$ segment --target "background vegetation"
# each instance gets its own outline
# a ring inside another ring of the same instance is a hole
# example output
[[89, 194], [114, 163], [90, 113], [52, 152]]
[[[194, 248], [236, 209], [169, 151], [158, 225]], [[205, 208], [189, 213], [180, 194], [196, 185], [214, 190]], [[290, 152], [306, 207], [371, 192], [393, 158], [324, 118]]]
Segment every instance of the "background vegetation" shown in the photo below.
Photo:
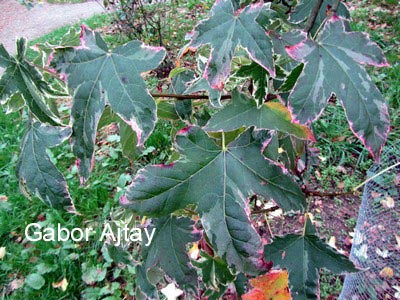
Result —
[[[90, 182], [90, 190], [78, 186], [76, 178], [77, 174], [69, 145], [52, 152], [51, 159], [56, 161], [69, 181], [69, 186], [75, 200], [77, 210], [82, 215], [72, 215], [50, 209], [39, 201], [28, 201], [20, 192], [14, 166], [18, 156], [20, 140], [23, 133], [25, 116], [16, 113], [7, 115], [0, 110], [0, 247], [5, 247], [6, 253], [0, 262], [0, 299], [133, 299], [135, 275], [133, 266], [113, 263], [109, 251], [94, 239], [88, 243], [75, 244], [71, 242], [42, 242], [30, 243], [24, 237], [24, 230], [27, 224], [38, 221], [46, 227], [58, 223], [70, 228], [86, 226], [90, 224], [95, 227], [125, 212], [119, 207], [118, 200], [131, 180], [131, 176], [139, 167], [149, 163], [166, 161], [171, 154], [170, 143], [171, 125], [165, 121], [158, 123], [155, 131], [146, 143], [138, 164], [133, 166], [122, 154], [117, 127], [105, 127], [103, 135], [98, 136], [97, 151], [100, 155]], [[363, 180], [366, 170], [373, 164], [368, 152], [349, 130], [343, 110], [339, 106], [331, 105], [324, 113], [327, 117], [315, 122], [314, 133], [318, 140], [316, 146], [320, 151], [321, 164], [310, 171], [309, 184], [321, 185], [328, 190], [349, 190]], [[353, 10], [352, 29], [370, 32], [371, 36], [384, 50], [392, 68], [377, 69], [370, 68], [370, 73], [390, 104], [392, 127], [388, 143], [393, 144], [400, 139], [400, 65], [399, 8], [394, 1], [363, 1], [349, 2]], [[343, 197], [331, 199], [332, 206], [319, 204], [319, 199], [314, 200], [313, 215], [327, 230], [322, 235], [329, 239], [335, 237], [337, 247], [349, 252], [351, 244], [349, 235], [354, 228], [360, 201], [359, 197]], [[170, 52], [171, 59], [175, 56], [179, 46], [184, 45], [184, 35], [193, 27], [194, 23], [210, 9], [212, 1], [193, 1], [175, 3], [173, 18], [168, 19], [161, 40]], [[102, 32], [108, 44], [114, 46], [126, 42], [132, 34], [125, 35], [117, 25], [112, 15], [101, 15], [85, 21], [87, 25]], [[323, 274], [321, 291], [323, 299], [336, 299], [341, 288], [342, 278]], [[45, 41], [56, 43], [70, 28], [62, 28], [31, 42], [31, 45]], [[160, 36], [145, 33], [142, 39], [151, 44], [160, 44]], [[279, 233], [279, 227], [285, 220], [278, 216], [272, 223], [274, 232]], [[337, 214], [334, 204], [342, 204], [343, 209]], [[34, 52], [28, 52], [29, 57], [34, 58]], [[148, 9], [161, 9], [155, 5]], [[118, 175], [125, 169], [127, 174]], [[149, 82], [150, 86], [156, 87], [154, 83]]]

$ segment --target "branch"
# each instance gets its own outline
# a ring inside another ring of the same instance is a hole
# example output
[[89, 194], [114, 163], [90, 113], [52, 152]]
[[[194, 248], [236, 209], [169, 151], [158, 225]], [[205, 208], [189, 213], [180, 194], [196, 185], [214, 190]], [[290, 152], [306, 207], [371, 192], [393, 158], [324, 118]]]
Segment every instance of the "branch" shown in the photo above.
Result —
[[331, 11], [331, 15], [335, 15], [337, 12], [340, 2], [340, 0], [334, 0], [333, 4], [332, 5]]
[[343, 196], [355, 195], [355, 191], [345, 192], [323, 192], [306, 190], [303, 192], [308, 196], [326, 197], [330, 197]]
[[[190, 95], [172, 94], [162, 93], [158, 94], [152, 93], [151, 96], [155, 98], [173, 98], [177, 100], [185, 100], [190, 99], [194, 100], [199, 99], [208, 99], [210, 98], [206, 95]], [[221, 100], [231, 99], [231, 95], [227, 94], [229, 95], [223, 95], [221, 96]]]
[[323, 1], [324, 0], [318, 0], [311, 13], [310, 17], [306, 26], [304, 30], [308, 33], [309, 33], [312, 28], [313, 27], [320, 9], [322, 5]]
[[277, 206], [274, 206], [266, 209], [264, 209], [256, 210], [251, 212], [252, 215], [257, 214], [263, 214], [275, 211], [281, 208]]

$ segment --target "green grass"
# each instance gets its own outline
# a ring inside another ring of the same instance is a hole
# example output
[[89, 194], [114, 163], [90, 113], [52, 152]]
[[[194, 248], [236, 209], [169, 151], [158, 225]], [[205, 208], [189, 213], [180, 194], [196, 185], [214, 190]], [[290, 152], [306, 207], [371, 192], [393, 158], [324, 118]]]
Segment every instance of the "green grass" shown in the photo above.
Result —
[[[59, 223], [68, 228], [83, 228], [88, 225], [101, 226], [115, 215], [124, 214], [118, 202], [132, 178], [130, 173], [144, 164], [165, 162], [171, 153], [171, 142], [170, 138], [171, 126], [170, 122], [158, 122], [155, 130], [146, 143], [144, 153], [133, 166], [122, 154], [121, 147], [113, 133], [107, 135], [103, 130], [99, 135], [108, 141], [97, 149], [96, 164], [90, 179], [84, 187], [80, 186], [74, 157], [71, 152], [70, 145], [66, 143], [50, 152], [51, 158], [66, 177], [70, 192], [73, 196], [76, 208], [80, 215], [73, 215], [48, 208], [38, 199], [29, 200], [21, 194], [15, 168], [19, 152], [19, 146], [25, 127], [26, 117], [16, 113], [7, 116], [0, 110], [0, 187], [0, 196], [7, 196], [8, 201], [0, 201], [0, 247], [6, 247], [6, 257], [0, 263], [0, 299], [20, 300], [31, 299], [99, 299], [108, 296], [112, 299], [132, 299], [134, 291], [134, 269], [126, 266], [119, 267], [114, 263], [107, 261], [107, 252], [96, 236], [87, 243], [75, 244], [71, 242], [40, 242], [31, 243], [24, 238], [25, 227], [30, 223], [41, 221], [45, 227]], [[25, 280], [31, 274], [39, 274], [45, 279], [45, 285], [40, 290], [36, 290], [25, 284], [11, 293], [10, 288], [21, 280]], [[46, 42], [57, 44], [71, 27], [65, 26], [30, 42], [29, 45]], [[103, 28], [111, 23], [111, 17], [107, 15], [97, 15], [83, 22], [93, 29]], [[106, 277], [92, 285], [86, 284], [82, 279], [99, 270], [106, 273]], [[61, 281], [65, 277], [69, 284], [66, 292], [52, 287], [52, 283]], [[106, 35], [105, 40], [112, 47], [124, 41], [114, 35]], [[30, 60], [35, 59], [36, 53], [29, 48], [27, 55]], [[75, 24], [74, 28], [78, 29], [80, 24]]]
[[[389, 105], [389, 110], [391, 121], [391, 131], [388, 138], [388, 145], [394, 145], [400, 138], [400, 65], [399, 61], [400, 53], [399, 49], [400, 43], [400, 39], [398, 33], [400, 29], [400, 22], [397, 17], [399, 10], [395, 5], [390, 6], [386, 6], [381, 3], [373, 4], [369, 1], [363, 1], [356, 1], [358, 9], [352, 12], [353, 21], [351, 24], [352, 29], [358, 31], [363, 31], [369, 33], [372, 40], [378, 43], [385, 53], [391, 67], [381, 68], [368, 68], [370, 74], [373, 80], [382, 92]], [[363, 145], [355, 138], [350, 130], [343, 110], [339, 104], [328, 106], [324, 113], [324, 117], [314, 123], [314, 131], [318, 139], [317, 147], [321, 150], [321, 156], [326, 159], [320, 168], [323, 169], [329, 166], [351, 166], [362, 175], [369, 168], [372, 163], [371, 157]], [[376, 24], [376, 28], [370, 27]]]
[[[57, 45], [61, 41], [63, 36], [72, 28], [78, 30], [81, 23], [79, 23], [72, 26], [64, 26], [57, 29], [36, 39], [29, 41], [28, 45], [30, 46], [47, 42], [53, 45]], [[91, 28], [96, 29], [108, 26], [112, 23], [112, 17], [108, 14], [99, 14], [101, 15], [96, 15], [85, 20], [82, 20], [82, 24], [85, 24]], [[34, 50], [28, 48], [27, 53], [27, 57], [29, 60], [33, 60], [37, 54]], [[106, 40], [107, 41], [112, 43], [116, 39], [109, 35]]]

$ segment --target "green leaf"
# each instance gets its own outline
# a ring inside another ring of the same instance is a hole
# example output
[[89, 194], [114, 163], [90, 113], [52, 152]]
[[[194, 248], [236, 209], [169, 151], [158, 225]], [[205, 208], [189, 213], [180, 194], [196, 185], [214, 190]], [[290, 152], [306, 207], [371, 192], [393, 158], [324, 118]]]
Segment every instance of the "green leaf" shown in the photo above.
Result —
[[[288, 72], [292, 71], [299, 63], [295, 61], [290, 57], [286, 51], [287, 47], [295, 45], [303, 41], [307, 37], [306, 33], [299, 30], [294, 30], [281, 34], [275, 33], [277, 32], [271, 31], [269, 34], [273, 44], [274, 53], [278, 56], [277, 62], [277, 66], [279, 66]], [[277, 68], [277, 76], [278, 74], [279, 69]]]
[[55, 54], [55, 49], [61, 50], [72, 47], [76, 47], [80, 45], [80, 29], [72, 27], [59, 39], [52, 39], [52, 42], [47, 41], [43, 43], [36, 44], [31, 48], [38, 53], [37, 57], [33, 61], [34, 63], [43, 67], [49, 67], [50, 64]]
[[178, 120], [180, 119], [176, 112], [174, 104], [164, 101], [158, 101], [157, 106], [157, 114], [158, 118], [166, 119], [167, 120]]
[[298, 139], [294, 137], [280, 134], [274, 134], [269, 141], [268, 145], [264, 148], [264, 155], [272, 160], [282, 163], [287, 169], [291, 170], [295, 170], [300, 157], [303, 154], [305, 146], [305, 141]]
[[269, 75], [267, 71], [255, 62], [253, 62], [249, 65], [244, 65], [237, 71], [236, 76], [243, 77], [250, 77], [253, 79], [255, 88], [254, 96], [258, 101], [260, 105], [263, 103], [268, 92], [268, 77]]
[[109, 106], [106, 106], [106, 107], [103, 111], [98, 123], [97, 128], [98, 129], [100, 129], [113, 123], [116, 122], [122, 121], [111, 109]]
[[[293, 12], [290, 16], [290, 21], [294, 23], [300, 23], [304, 21], [308, 20], [309, 17], [318, 0], [300, 0], [298, 4], [295, 8]], [[313, 27], [311, 31], [313, 35], [327, 17], [327, 12], [334, 4], [335, 0], [324, 0], [321, 6], [316, 19]], [[350, 20], [350, 13], [345, 4], [340, 1], [339, 4], [338, 9], [336, 13], [337, 15]]]
[[135, 295], [136, 293], [136, 299], [159, 299], [158, 293], [156, 288], [149, 280], [147, 276], [147, 272], [145, 268], [139, 265], [135, 268], [136, 272], [136, 276], [135, 280], [136, 286]]
[[298, 186], [277, 166], [267, 161], [261, 153], [262, 141], [253, 137], [252, 130], [248, 130], [241, 135], [224, 149], [219, 148], [207, 134], [198, 127], [191, 127], [180, 131], [176, 137], [176, 147], [183, 157], [173, 165], [148, 166], [140, 170], [127, 191], [126, 196], [121, 199], [121, 205], [143, 215], [159, 216], [168, 214], [192, 204], [197, 204], [197, 210], [200, 215], [203, 226], [218, 256], [227, 260], [230, 265], [234, 265], [237, 269], [255, 273], [259, 270], [260, 256], [259, 249], [261, 245], [260, 239], [249, 219], [249, 212], [247, 196], [252, 193], [256, 193], [273, 200], [286, 210], [303, 210], [305, 203], [304, 196]]
[[187, 218], [178, 218], [171, 215], [153, 220], [153, 226], [149, 230], [150, 234], [155, 229], [154, 237], [150, 245], [143, 247], [142, 259], [143, 257], [142, 269], [147, 270], [146, 273], [152, 268], [157, 267], [161, 268], [166, 274], [170, 278], [176, 281], [180, 288], [196, 293], [197, 289], [197, 274], [195, 270], [191, 265], [186, 249], [186, 245], [200, 239], [200, 235], [194, 232], [194, 222]]
[[258, 24], [256, 20], [265, 5], [261, 3], [250, 5], [241, 10], [234, 11], [234, 6], [231, 0], [220, 0], [215, 3], [211, 11], [210, 18], [202, 22], [195, 28], [195, 32], [190, 43], [190, 47], [199, 47], [206, 44], [211, 45], [211, 53], [204, 75], [210, 84], [211, 88], [215, 89], [222, 90], [226, 79], [230, 73], [232, 58], [236, 47], [240, 45], [245, 49], [252, 59], [269, 72], [271, 76], [275, 76], [274, 64], [273, 63], [272, 43], [263, 28]]
[[67, 74], [69, 87], [75, 89], [72, 112], [73, 126], [73, 151], [80, 163], [79, 171], [83, 182], [89, 177], [90, 170], [93, 165], [93, 152], [97, 126], [105, 104], [109, 104], [114, 112], [136, 132], [138, 144], [142, 145], [154, 128], [156, 117], [156, 104], [147, 89], [144, 81], [140, 74], [154, 68], [163, 60], [166, 51], [162, 48], [150, 47], [138, 41], [132, 41], [120, 47], [109, 50], [98, 33], [94, 33], [83, 26], [82, 31], [81, 46], [76, 48], [68, 48], [59, 59], [58, 68]]
[[45, 284], [45, 280], [40, 274], [34, 273], [33, 274], [29, 274], [26, 278], [25, 281], [28, 286], [36, 290], [40, 290]]
[[0, 66], [6, 69], [0, 80], [0, 103], [7, 106], [9, 111], [15, 111], [21, 109], [26, 104], [31, 112], [39, 121], [53, 125], [59, 125], [59, 121], [56, 115], [50, 109], [47, 105], [48, 98], [51, 91], [48, 87], [48, 85], [43, 79], [39, 71], [27, 61], [25, 57], [26, 47], [26, 39], [17, 39], [17, 54], [13, 57], [10, 56], [2, 44], [0, 44]]
[[204, 78], [201, 77], [195, 80], [192, 83], [183, 94], [190, 94], [195, 93], [201, 91], [206, 91], [208, 94], [209, 100], [212, 106], [216, 108], [222, 108], [221, 99], [221, 94], [222, 94], [219, 90], [211, 88], [211, 87], [208, 81]]
[[82, 183], [88, 178], [94, 163], [94, 151], [97, 128], [99, 120], [106, 103], [104, 95], [102, 91], [101, 84], [94, 85], [92, 81], [85, 81], [76, 90], [73, 99], [73, 105], [71, 111], [71, 119], [73, 128], [72, 145], [72, 149], [74, 154], [78, 159], [79, 172], [82, 179]]
[[287, 108], [278, 102], [268, 102], [263, 104], [261, 108], [257, 108], [256, 102], [235, 90], [232, 93], [232, 102], [211, 117], [204, 129], [207, 131], [231, 131], [241, 127], [247, 127], [254, 126], [259, 129], [263, 129], [276, 130], [290, 134], [302, 139], [313, 139], [313, 135], [307, 126], [292, 123], [290, 114]]
[[121, 120], [119, 124], [119, 129], [120, 139], [122, 150], [123, 155], [127, 157], [127, 158], [131, 160], [135, 160], [138, 156], [139, 155], [139, 151], [137, 148], [137, 137], [135, 133], [132, 129], [131, 127]]
[[86, 270], [82, 275], [82, 279], [85, 283], [89, 285], [93, 285], [94, 283], [103, 281], [104, 280], [107, 273], [105, 269], [101, 267], [99, 267], [94, 266], [86, 269]]
[[319, 299], [319, 271], [322, 267], [336, 274], [342, 274], [345, 272], [356, 272], [357, 270], [353, 264], [348, 258], [341, 254], [319, 239], [316, 233], [315, 228], [307, 218], [306, 231], [304, 235], [300, 235], [290, 234], [283, 237], [278, 237], [274, 239], [272, 244], [264, 246], [264, 255], [266, 260], [272, 260], [275, 266], [288, 269], [289, 275], [289, 281], [292, 297], [296, 300], [302, 300]]
[[21, 143], [22, 147], [20, 156], [17, 165], [17, 172], [21, 188], [27, 195], [29, 193], [40, 198], [46, 204], [57, 209], [66, 209], [73, 212], [75, 209], [69, 193], [66, 181], [63, 176], [51, 161], [45, 149], [57, 146], [70, 137], [71, 133], [71, 128], [67, 127], [54, 127], [36, 122], [29, 125], [28, 129], [23, 138]]
[[[184, 71], [178, 74], [172, 79], [172, 83], [170, 87], [171, 92], [175, 94], [183, 94], [187, 88], [187, 83], [188, 83], [194, 80], [194, 72], [189, 70]], [[175, 109], [179, 117], [183, 120], [190, 120], [192, 113], [192, 100], [190, 99], [175, 101], [174, 104]]]
[[291, 91], [294, 87], [304, 67], [304, 65], [303, 64], [299, 64], [294, 68], [292, 70], [285, 79], [283, 83], [279, 88], [278, 91], [281, 93], [291, 92]]
[[233, 281], [235, 277], [231, 272], [228, 266], [224, 260], [216, 256], [213, 257], [206, 253], [202, 251], [201, 254], [201, 258], [193, 263], [196, 267], [200, 268], [202, 273], [202, 281], [206, 284], [212, 287], [217, 290], [221, 289], [219, 285], [226, 285]]
[[288, 54], [297, 61], [304, 63], [304, 69], [288, 99], [293, 117], [302, 123], [310, 122], [318, 117], [322, 112], [333, 92], [344, 107], [351, 129], [370, 151], [375, 159], [379, 158], [382, 147], [386, 140], [389, 129], [389, 123], [388, 108], [383, 97], [361, 64], [379, 66], [388, 66], [387, 61], [381, 49], [364, 34], [355, 32], [345, 32], [344, 22], [334, 15], [326, 24], [317, 41], [308, 39], [287, 49]]

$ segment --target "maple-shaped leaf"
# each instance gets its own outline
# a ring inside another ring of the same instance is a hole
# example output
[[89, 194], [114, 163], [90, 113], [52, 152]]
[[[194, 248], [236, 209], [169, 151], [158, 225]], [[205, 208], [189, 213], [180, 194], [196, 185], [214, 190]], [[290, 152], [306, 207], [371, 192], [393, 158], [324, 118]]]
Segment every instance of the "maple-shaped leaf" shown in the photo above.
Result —
[[289, 280], [292, 297], [297, 300], [302, 300], [319, 299], [319, 271], [322, 267], [336, 274], [342, 274], [345, 272], [356, 272], [357, 270], [351, 261], [324, 242], [320, 240], [313, 225], [308, 218], [306, 228], [304, 235], [289, 234], [283, 237], [278, 237], [273, 240], [273, 243], [269, 244], [264, 247], [264, 253], [265, 259], [272, 260], [275, 266], [288, 269], [289, 275]]
[[304, 63], [304, 68], [297, 82], [288, 99], [293, 117], [302, 123], [307, 123], [317, 118], [322, 112], [333, 93], [343, 106], [351, 129], [370, 151], [376, 160], [378, 159], [389, 130], [389, 123], [388, 108], [382, 95], [371, 79], [362, 65], [387, 66], [387, 62], [382, 50], [363, 33], [353, 32], [346, 32], [343, 21], [334, 15], [327, 22], [323, 30], [319, 35], [317, 41], [308, 39], [296, 45], [287, 48], [287, 52], [293, 59]]
[[66, 73], [69, 87], [75, 89], [71, 114], [73, 129], [73, 152], [78, 157], [80, 174], [84, 182], [89, 176], [90, 170], [93, 165], [93, 152], [97, 126], [102, 112], [106, 104], [110, 105], [112, 110], [136, 132], [138, 144], [143, 144], [153, 130], [156, 119], [156, 104], [147, 89], [144, 81], [140, 74], [156, 67], [163, 59], [165, 55], [165, 49], [147, 46], [138, 41], [133, 41], [109, 51], [100, 35], [82, 26], [81, 47], [65, 49], [57, 63], [59, 70]]
[[269, 102], [265, 103], [259, 108], [254, 100], [248, 98], [243, 94], [235, 90], [232, 93], [232, 102], [212, 116], [208, 123], [204, 128], [207, 131], [232, 131], [238, 128], [254, 126], [259, 129], [263, 129], [276, 130], [293, 135], [301, 139], [315, 139], [307, 126], [292, 123], [292, 120], [288, 109], [280, 103], [276, 102]]
[[26, 39], [17, 39], [17, 53], [14, 57], [10, 56], [2, 44], [0, 44], [0, 67], [6, 69], [0, 80], [0, 103], [6, 106], [8, 111], [17, 111], [24, 107], [25, 103], [28, 106], [29, 110], [39, 121], [53, 125], [58, 125], [59, 121], [57, 117], [48, 106], [50, 100], [48, 99], [51, 92], [39, 71], [27, 61], [25, 57], [26, 47]]
[[291, 298], [290, 292], [288, 286], [289, 284], [288, 279], [288, 275], [287, 271], [283, 270], [271, 270], [271, 271], [261, 276], [251, 279], [250, 278], [250, 283], [253, 288], [247, 293], [241, 296], [243, 300], [290, 300]]
[[75, 211], [73, 202], [68, 191], [66, 180], [56, 167], [51, 161], [46, 151], [47, 149], [59, 145], [71, 136], [71, 127], [55, 127], [37, 122], [33, 122], [29, 127], [22, 140], [21, 147], [21, 153], [17, 165], [17, 172], [21, 188], [26, 195], [31, 195], [39, 197], [46, 204], [57, 209], [66, 209], [70, 211]]
[[122, 198], [121, 205], [131, 209], [140, 214], [158, 216], [169, 214], [190, 204], [197, 204], [196, 209], [200, 215], [202, 224], [218, 255], [240, 270], [246, 270], [254, 273], [259, 264], [261, 240], [249, 220], [248, 195], [256, 193], [273, 200], [286, 210], [303, 210], [305, 201], [304, 196], [298, 186], [277, 166], [267, 161], [261, 153], [262, 141], [253, 137], [252, 130], [248, 130], [241, 135], [237, 139], [221, 149], [204, 131], [197, 127], [191, 127], [181, 131], [177, 134], [175, 148], [180, 151], [182, 158], [172, 165], [148, 166], [140, 170], [127, 191], [126, 196]]
[[273, 61], [272, 44], [264, 29], [260, 26], [256, 20], [260, 13], [266, 7], [261, 2], [257, 4], [246, 6], [244, 9], [235, 11], [234, 6], [231, 0], [220, 0], [215, 3], [212, 9], [210, 18], [203, 21], [196, 27], [189, 46], [196, 48], [209, 43], [211, 49], [211, 53], [204, 74], [204, 76], [208, 81], [213, 89], [223, 90], [225, 80], [229, 75], [231, 67], [231, 63], [235, 49], [239, 44], [245, 49], [252, 59], [269, 72], [274, 77], [275, 73]]
[[147, 271], [155, 267], [161, 268], [166, 273], [168, 277], [176, 281], [180, 288], [194, 292], [197, 287], [197, 274], [195, 270], [191, 265], [186, 249], [186, 244], [200, 240], [200, 234], [194, 232], [194, 222], [187, 218], [179, 218], [172, 216], [167, 216], [158, 219], [154, 219], [153, 228], [155, 229], [150, 228], [149, 231], [155, 230], [151, 244], [143, 247], [142, 259], [143, 258], [142, 268]]

